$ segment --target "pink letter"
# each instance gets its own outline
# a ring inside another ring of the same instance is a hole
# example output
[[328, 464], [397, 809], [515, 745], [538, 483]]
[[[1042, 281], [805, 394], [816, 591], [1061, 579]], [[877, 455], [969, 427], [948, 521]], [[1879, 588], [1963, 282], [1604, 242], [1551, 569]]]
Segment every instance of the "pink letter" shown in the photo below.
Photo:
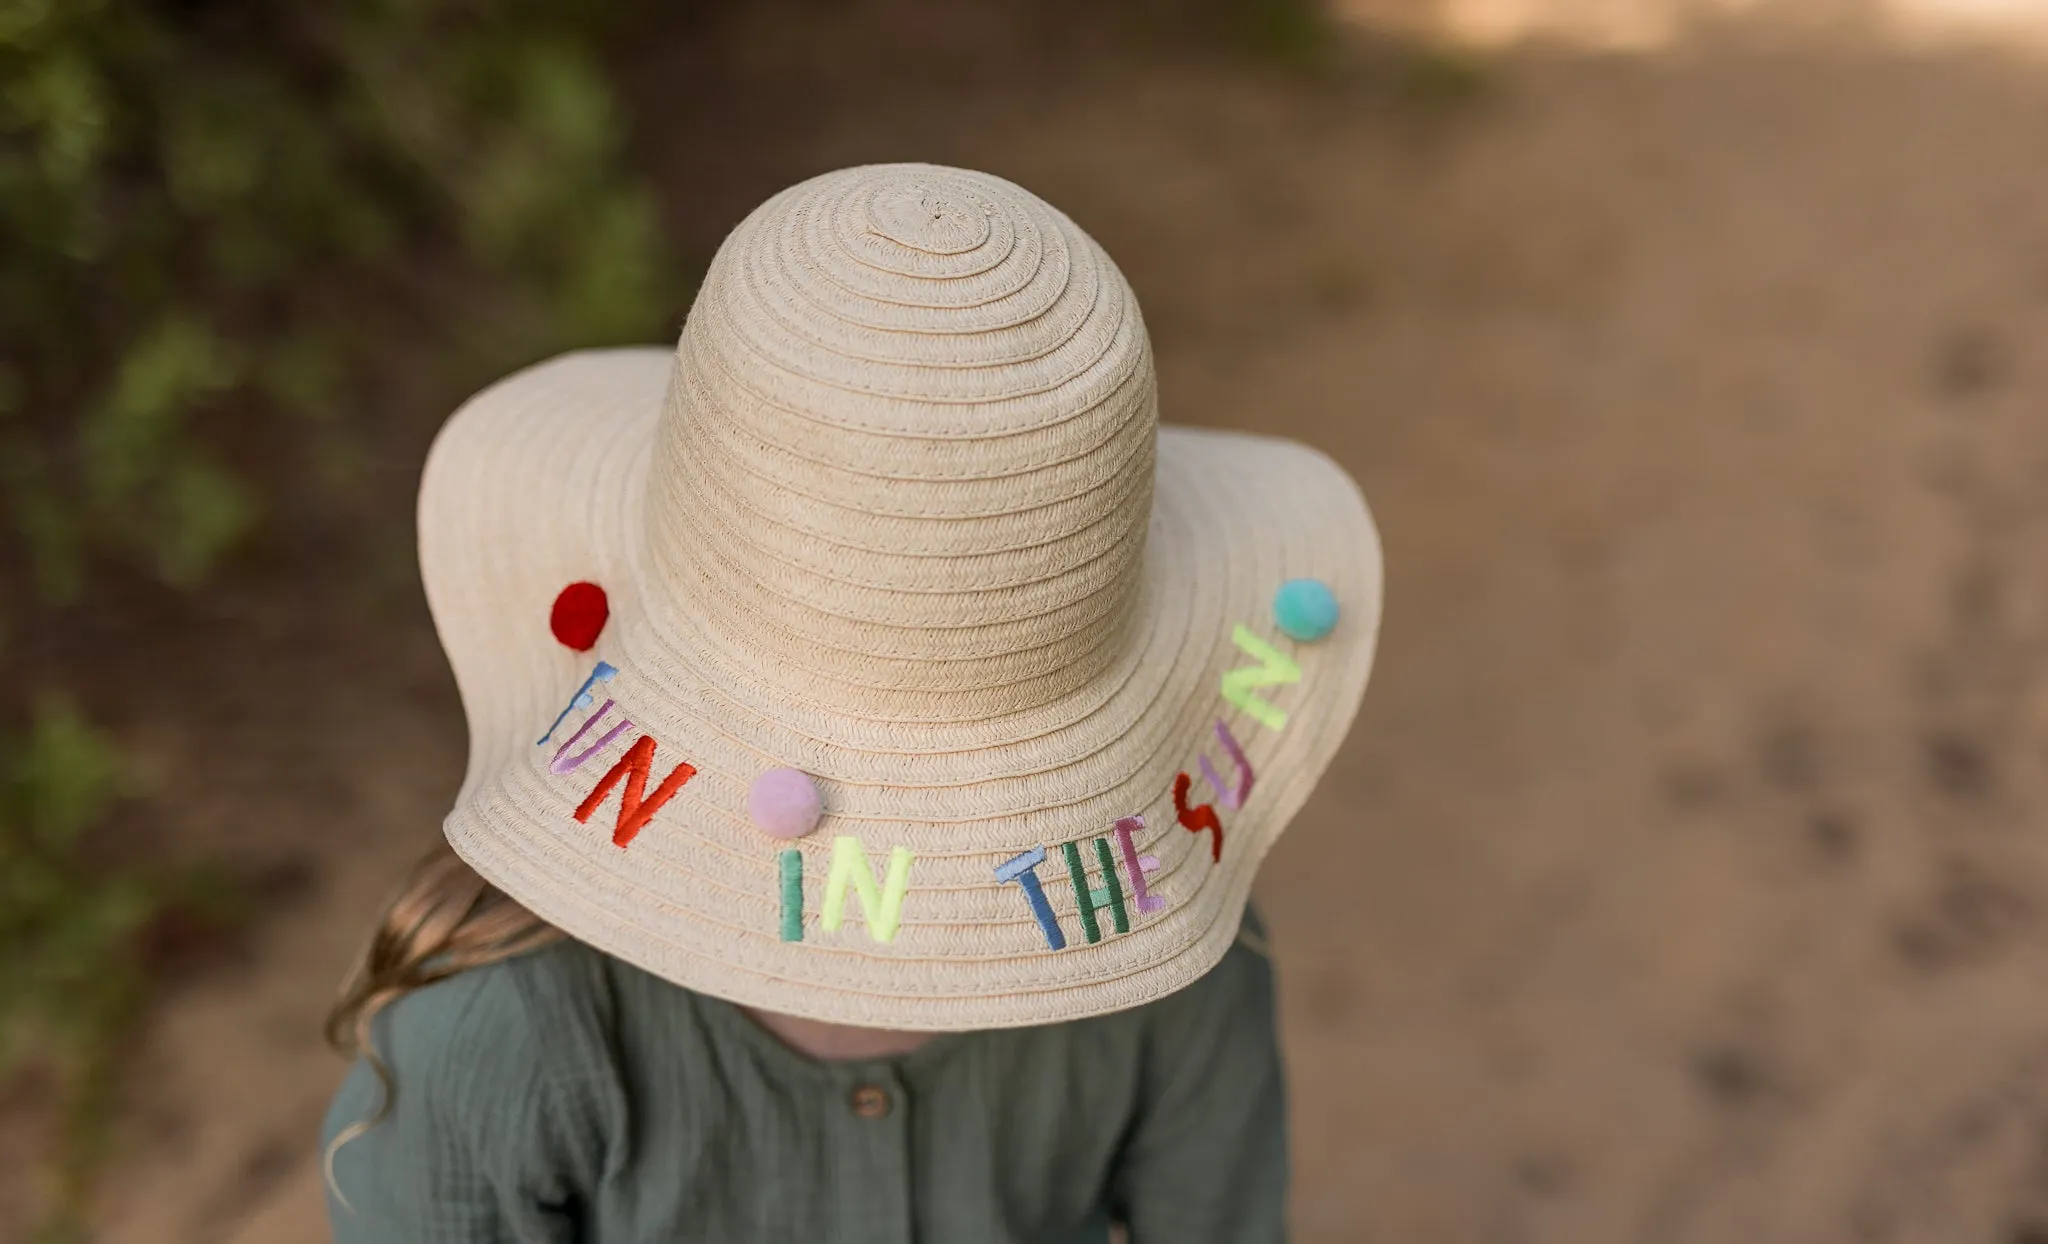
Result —
[[1148, 912], [1162, 910], [1165, 905], [1165, 898], [1149, 895], [1145, 875], [1132, 838], [1133, 831], [1145, 828], [1145, 822], [1141, 816], [1130, 816], [1115, 821], [1113, 828], [1129, 877], [1130, 885], [1138, 910]]
[[557, 751], [549, 766], [550, 772], [558, 775], [572, 772], [632, 726], [631, 720], [623, 719], [584, 751], [573, 756], [566, 756], [570, 749], [613, 707], [614, 701], [607, 699]]
[[1241, 747], [1221, 718], [1215, 721], [1216, 736], [1239, 770], [1238, 783], [1234, 791], [1226, 787], [1206, 755], [1198, 755], [1198, 763], [1206, 779], [1217, 793], [1218, 800], [1226, 809], [1239, 810], [1253, 788], [1254, 773]]

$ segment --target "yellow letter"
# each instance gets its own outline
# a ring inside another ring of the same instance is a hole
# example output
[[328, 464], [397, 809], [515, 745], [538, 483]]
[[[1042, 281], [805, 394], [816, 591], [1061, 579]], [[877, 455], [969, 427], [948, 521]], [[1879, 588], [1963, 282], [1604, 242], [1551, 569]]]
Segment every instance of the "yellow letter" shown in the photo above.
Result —
[[1226, 672], [1222, 677], [1221, 690], [1223, 697], [1269, 729], [1277, 731], [1283, 728], [1288, 717], [1285, 712], [1253, 693], [1252, 689], [1300, 682], [1302, 675], [1300, 669], [1289, 657], [1262, 641], [1241, 623], [1233, 632], [1233, 641], [1241, 650], [1261, 663], [1256, 667], [1243, 667]]
[[907, 889], [909, 869], [915, 855], [906, 848], [898, 846], [891, 853], [887, 875], [879, 894], [862, 843], [854, 836], [840, 836], [835, 839], [833, 855], [821, 917], [821, 927], [827, 931], [836, 931], [842, 926], [847, 886], [850, 882], [858, 896], [873, 939], [880, 942], [893, 942], [898, 929], [902, 904]]

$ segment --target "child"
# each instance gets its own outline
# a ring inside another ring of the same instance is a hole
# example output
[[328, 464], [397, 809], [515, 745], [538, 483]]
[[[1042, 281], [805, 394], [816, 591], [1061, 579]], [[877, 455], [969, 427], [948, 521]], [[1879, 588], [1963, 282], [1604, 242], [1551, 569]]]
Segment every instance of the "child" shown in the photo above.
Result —
[[337, 1244], [1101, 1242], [1119, 1222], [1135, 1244], [1247, 1244], [1284, 1238], [1285, 1116], [1270, 967], [1246, 903], [1255, 868], [1332, 758], [1364, 693], [1377, 631], [1382, 577], [1376, 533], [1355, 484], [1319, 453], [1270, 439], [1159, 426], [1151, 351], [1132, 291], [1096, 243], [1042, 200], [995, 176], [898, 164], [828, 173], [775, 196], [738, 226], [716, 255], [676, 349], [575, 353], [517, 374], [476, 397], [445, 427], [426, 464], [419, 509], [423, 583], [470, 721], [471, 761], [444, 835], [391, 908], [329, 1024], [330, 1039], [359, 1055], [324, 1129]]

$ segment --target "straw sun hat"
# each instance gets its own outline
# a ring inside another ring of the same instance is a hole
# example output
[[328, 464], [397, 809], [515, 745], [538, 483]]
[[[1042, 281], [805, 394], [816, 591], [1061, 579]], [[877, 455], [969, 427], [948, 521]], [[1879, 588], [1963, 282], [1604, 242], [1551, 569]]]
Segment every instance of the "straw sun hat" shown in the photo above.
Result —
[[444, 830], [456, 851], [488, 880], [566, 933], [673, 982], [732, 1001], [821, 1020], [899, 1029], [957, 1030], [1063, 1021], [1140, 1004], [1194, 981], [1232, 943], [1257, 865], [1331, 760], [1359, 706], [1374, 654], [1383, 578], [1377, 534], [1356, 485], [1324, 455], [1277, 439], [1159, 426], [1152, 353], [1133, 293], [1107, 255], [1069, 219], [1027, 191], [985, 173], [893, 164], [830, 172], [774, 196], [731, 232], [708, 271], [677, 348], [575, 352], [513, 375], [473, 398], [444, 427], [427, 461], [418, 509], [424, 585], [471, 727], [468, 775]]

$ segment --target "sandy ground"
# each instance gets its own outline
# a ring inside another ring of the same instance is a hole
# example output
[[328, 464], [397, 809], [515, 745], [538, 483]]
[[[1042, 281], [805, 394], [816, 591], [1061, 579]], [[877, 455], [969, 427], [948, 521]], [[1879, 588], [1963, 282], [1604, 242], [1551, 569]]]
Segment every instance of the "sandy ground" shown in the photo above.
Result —
[[[2048, 781], [2047, 591], [2048, 68], [1990, 52], [1718, 33], [1626, 55], [1554, 47], [1501, 53], [1478, 105], [1446, 113], [1386, 87], [1392, 58], [1324, 82], [1162, 56], [1132, 66], [1063, 55], [1046, 34], [954, 14], [861, 71], [832, 67], [848, 31], [761, 26], [750, 56], [692, 70], [685, 48], [646, 48], [633, 68], [678, 236], [702, 248], [766, 192], [835, 163], [906, 157], [975, 164], [1023, 182], [1064, 207], [1118, 256], [1148, 309], [1169, 419], [1293, 434], [1334, 451], [1367, 485], [1388, 546], [1389, 606], [1380, 672], [1343, 758], [1260, 882], [1280, 961], [1296, 1102], [1298, 1238], [1448, 1244], [2041, 1244], [2048, 1239], [2048, 847], [2037, 823]], [[169, 688], [133, 707], [129, 737], [188, 788], [165, 831], [280, 853], [311, 875], [248, 961], [183, 988], [146, 1045], [103, 1215], [105, 1244], [307, 1244], [325, 1239], [311, 1136], [340, 1068], [317, 1046], [316, 1018], [388, 881], [428, 841], [460, 769], [460, 720], [417, 604], [403, 605], [376, 650], [260, 613], [237, 617], [230, 640], [249, 675], [218, 735], [193, 737]]]

